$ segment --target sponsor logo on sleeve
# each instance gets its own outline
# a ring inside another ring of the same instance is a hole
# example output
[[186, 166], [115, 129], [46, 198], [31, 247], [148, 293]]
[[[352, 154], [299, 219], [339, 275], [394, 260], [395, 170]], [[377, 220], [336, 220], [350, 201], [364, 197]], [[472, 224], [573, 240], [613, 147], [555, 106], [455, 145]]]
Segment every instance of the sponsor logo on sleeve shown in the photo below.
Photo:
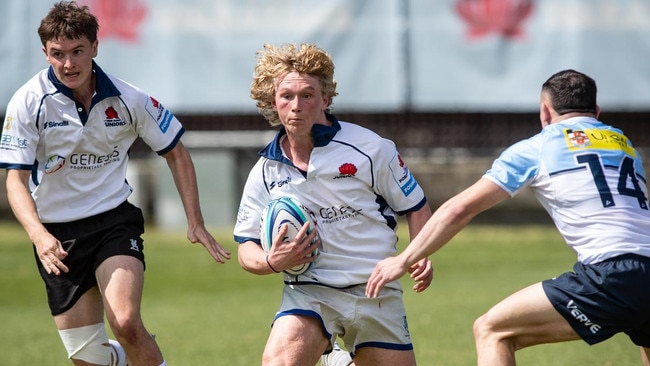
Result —
[[405, 196], [409, 196], [417, 186], [417, 183], [415, 179], [399, 154], [398, 154], [390, 161], [389, 166], [390, 172]]
[[172, 113], [167, 110], [164, 106], [153, 97], [149, 97], [147, 104], [145, 105], [145, 109], [150, 116], [154, 119], [163, 133], [166, 133], [174, 117]]
[[27, 139], [18, 136], [10, 135], [12, 134], [2, 133], [0, 141], [0, 148], [4, 150], [15, 151], [21, 149], [26, 149], [28, 145]]

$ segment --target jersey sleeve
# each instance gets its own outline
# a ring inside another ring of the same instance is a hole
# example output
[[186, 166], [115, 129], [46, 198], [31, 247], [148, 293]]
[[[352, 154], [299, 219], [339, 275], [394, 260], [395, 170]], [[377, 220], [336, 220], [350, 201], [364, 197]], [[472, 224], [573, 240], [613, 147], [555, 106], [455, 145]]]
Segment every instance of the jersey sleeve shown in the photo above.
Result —
[[238, 210], [236, 223], [234, 229], [234, 240], [240, 244], [250, 240], [260, 244], [260, 220], [263, 209], [270, 200], [270, 195], [265, 186], [263, 178], [263, 167], [267, 159], [261, 158], [251, 170], [246, 182]]
[[377, 178], [376, 189], [380, 196], [384, 198], [392, 209], [397, 213], [401, 215], [408, 213], [406, 212], [417, 210], [423, 206], [426, 202], [424, 191], [397, 150], [394, 143], [387, 139], [381, 139], [378, 145], [379, 149], [376, 159], [373, 159], [376, 165], [373, 169]]
[[484, 177], [491, 180], [502, 188], [512, 196], [514, 196], [531, 182], [539, 172], [541, 159], [539, 158], [541, 143], [541, 134], [532, 138], [518, 142], [506, 149], [493, 163], [490, 169], [485, 173]]
[[171, 150], [178, 142], [185, 131], [182, 125], [172, 112], [156, 99], [137, 88], [131, 86], [125, 98], [128, 103], [132, 103], [133, 107], [132, 112], [135, 116], [134, 121], [134, 128], [141, 139], [153, 150], [159, 155], [163, 155]]
[[1, 131], [0, 148], [0, 168], [28, 170], [31, 169], [35, 161], [37, 144], [39, 140], [37, 118], [32, 111], [38, 110], [39, 99], [32, 95], [23, 87], [16, 92], [8, 104], [4, 123]]

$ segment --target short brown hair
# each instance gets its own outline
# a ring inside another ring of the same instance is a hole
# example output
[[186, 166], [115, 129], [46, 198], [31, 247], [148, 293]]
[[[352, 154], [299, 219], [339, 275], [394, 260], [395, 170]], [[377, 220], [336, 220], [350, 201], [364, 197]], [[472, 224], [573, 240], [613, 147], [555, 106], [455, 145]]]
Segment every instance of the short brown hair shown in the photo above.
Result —
[[55, 4], [48, 13], [42, 20], [38, 29], [38, 32], [42, 45], [45, 46], [47, 41], [56, 40], [61, 38], [72, 39], [80, 39], [85, 37], [92, 43], [96, 42], [99, 29], [99, 24], [97, 19], [89, 10], [88, 6], [80, 6], [74, 1], [62, 1]]

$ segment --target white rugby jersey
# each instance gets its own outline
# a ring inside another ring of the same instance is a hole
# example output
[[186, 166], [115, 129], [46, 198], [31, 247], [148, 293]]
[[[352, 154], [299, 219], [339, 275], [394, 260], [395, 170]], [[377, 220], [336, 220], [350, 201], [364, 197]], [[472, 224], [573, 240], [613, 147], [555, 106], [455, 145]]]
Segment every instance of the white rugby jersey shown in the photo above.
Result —
[[[260, 244], [260, 220], [261, 212], [270, 200], [285, 196], [296, 198], [308, 209], [315, 222], [321, 241], [318, 258], [303, 275], [294, 276], [284, 273], [285, 281], [309, 281], [335, 287], [342, 287], [366, 283], [377, 262], [396, 253], [397, 236], [396, 232], [397, 216], [419, 209], [427, 203], [423, 191], [398, 153], [393, 142], [383, 138], [369, 130], [354, 124], [338, 121], [331, 115], [327, 115], [333, 126], [315, 125], [312, 130], [315, 145], [310, 157], [308, 170], [305, 175], [290, 162], [283, 153], [280, 143], [286, 132], [282, 129], [270, 144], [260, 152], [261, 157], [251, 171], [245, 185], [234, 230], [235, 241], [242, 243], [251, 240]], [[400, 285], [396, 282], [390, 285], [395, 288]]]
[[176, 145], [184, 131], [179, 121], [156, 100], [137, 88], [121, 80], [106, 74], [93, 62], [97, 83], [90, 111], [85, 111], [83, 106], [73, 100], [71, 90], [58, 81], [51, 67], [38, 73], [15, 93], [8, 105], [0, 143], [0, 168], [32, 170], [30, 186], [40, 219], [46, 223], [72, 221], [110, 210], [126, 200], [132, 189], [125, 180], [129, 149], [138, 136], [160, 155], [166, 153]]
[[623, 132], [589, 117], [575, 117], [546, 127], [538, 134], [526, 140], [520, 141], [504, 151], [484, 176], [499, 185], [513, 196], [524, 187], [530, 186], [541, 203], [550, 215], [566, 242], [576, 253], [579, 261], [586, 264], [596, 263], [621, 254], [632, 253], [650, 257], [650, 216], [645, 174], [641, 158]]

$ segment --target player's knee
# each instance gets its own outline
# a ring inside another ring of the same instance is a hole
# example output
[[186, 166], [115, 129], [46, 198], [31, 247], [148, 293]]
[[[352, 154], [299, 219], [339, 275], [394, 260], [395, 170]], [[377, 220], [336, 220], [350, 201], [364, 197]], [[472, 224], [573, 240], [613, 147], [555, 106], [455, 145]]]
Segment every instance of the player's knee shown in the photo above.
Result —
[[108, 345], [109, 341], [103, 323], [96, 324], [82, 327], [59, 330], [59, 333], [70, 359], [75, 359], [84, 361], [89, 363], [104, 365], [110, 363], [110, 350]]
[[116, 316], [108, 319], [111, 329], [117, 338], [122, 342], [131, 342], [135, 341], [140, 334], [146, 333], [143, 325], [140, 319], [136, 317], [130, 316]]
[[493, 325], [490, 320], [489, 312], [482, 315], [476, 319], [473, 325], [473, 332], [476, 343], [488, 342], [492, 339], [493, 340], [496, 336]]
[[485, 322], [486, 314], [482, 315], [474, 321], [473, 326], [473, 332], [475, 339], [478, 339], [480, 335], [482, 335], [485, 331]]

